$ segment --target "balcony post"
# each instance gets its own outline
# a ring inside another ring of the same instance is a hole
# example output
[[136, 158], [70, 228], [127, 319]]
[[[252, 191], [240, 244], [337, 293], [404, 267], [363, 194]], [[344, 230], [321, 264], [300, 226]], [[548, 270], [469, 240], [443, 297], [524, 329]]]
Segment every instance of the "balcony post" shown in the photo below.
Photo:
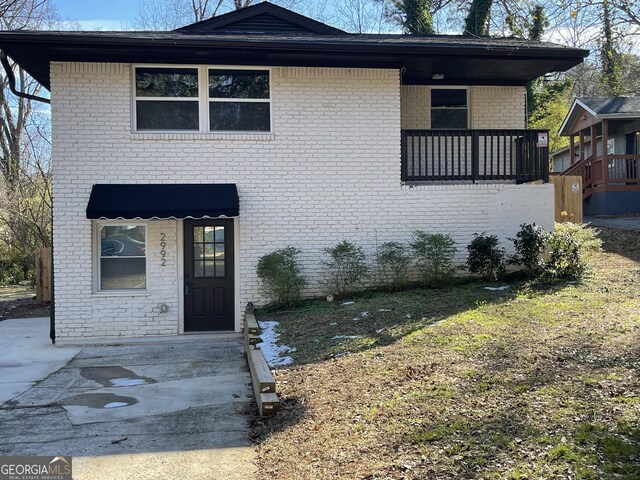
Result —
[[407, 134], [406, 130], [401, 130], [401, 181], [406, 183], [407, 179], [408, 161], [407, 144], [406, 146], [407, 140]]
[[472, 168], [472, 180], [474, 185], [478, 179], [479, 175], [479, 140], [480, 136], [478, 131], [474, 130], [472, 132], [471, 154]]
[[[542, 147], [541, 152], [542, 174], [544, 183], [549, 183], [549, 175], [551, 167], [549, 160], [549, 147], [547, 143], [547, 147]], [[549, 132], [547, 129], [547, 140], [549, 137]]]

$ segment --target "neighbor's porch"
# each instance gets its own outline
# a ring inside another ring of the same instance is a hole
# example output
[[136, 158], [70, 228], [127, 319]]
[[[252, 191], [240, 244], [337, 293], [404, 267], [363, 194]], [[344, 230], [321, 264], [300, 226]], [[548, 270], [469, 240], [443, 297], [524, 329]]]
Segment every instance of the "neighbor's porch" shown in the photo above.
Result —
[[599, 120], [595, 117], [585, 116], [576, 122], [576, 126], [570, 133], [570, 158], [572, 162], [571, 166], [560, 174], [564, 176], [571, 175], [581, 176], [583, 180], [583, 199], [588, 199], [593, 193], [616, 192], [640, 192], [640, 159], [638, 135], [626, 135], [624, 148], [625, 154], [617, 153], [615, 139], [620, 137], [612, 133], [619, 127], [620, 122], [605, 119]]

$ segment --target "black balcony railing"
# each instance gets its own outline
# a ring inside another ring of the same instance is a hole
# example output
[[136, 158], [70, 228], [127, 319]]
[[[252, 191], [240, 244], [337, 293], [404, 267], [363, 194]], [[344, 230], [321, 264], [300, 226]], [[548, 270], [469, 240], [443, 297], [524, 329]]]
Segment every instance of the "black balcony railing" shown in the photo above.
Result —
[[402, 180], [406, 182], [429, 181], [513, 181], [521, 183], [539, 180], [548, 181], [549, 171], [548, 147], [539, 146], [539, 134], [549, 132], [537, 130], [484, 130], [466, 129], [464, 130], [402, 130]]

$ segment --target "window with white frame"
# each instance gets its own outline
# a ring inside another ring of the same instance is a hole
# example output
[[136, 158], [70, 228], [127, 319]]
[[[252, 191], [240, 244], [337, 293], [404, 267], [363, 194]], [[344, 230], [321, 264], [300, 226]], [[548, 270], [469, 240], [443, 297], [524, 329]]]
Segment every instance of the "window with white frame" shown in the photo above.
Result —
[[137, 131], [184, 130], [200, 131], [199, 110], [198, 68], [143, 68], [137, 67], [135, 74], [135, 92], [136, 126]]
[[266, 69], [223, 68], [202, 66], [198, 67], [145, 67], [135, 67], [135, 83], [134, 94], [136, 131], [185, 131], [208, 132], [270, 132], [271, 127], [270, 72]]
[[208, 76], [209, 104], [209, 123], [211, 131], [270, 131], [270, 104], [269, 75], [268, 71], [258, 70], [237, 70], [209, 69]]
[[468, 129], [468, 112], [467, 89], [457, 88], [431, 88], [431, 129]]
[[147, 265], [146, 252], [146, 226], [137, 224], [114, 224], [98, 223], [96, 227], [98, 261], [97, 262], [97, 291], [124, 290], [146, 290]]

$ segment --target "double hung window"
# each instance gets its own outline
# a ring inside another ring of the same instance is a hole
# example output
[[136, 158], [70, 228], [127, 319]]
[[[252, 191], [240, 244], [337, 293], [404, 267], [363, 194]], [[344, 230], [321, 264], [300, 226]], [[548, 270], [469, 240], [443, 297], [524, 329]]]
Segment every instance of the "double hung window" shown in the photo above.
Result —
[[468, 111], [467, 90], [459, 88], [431, 88], [431, 129], [468, 129]]

